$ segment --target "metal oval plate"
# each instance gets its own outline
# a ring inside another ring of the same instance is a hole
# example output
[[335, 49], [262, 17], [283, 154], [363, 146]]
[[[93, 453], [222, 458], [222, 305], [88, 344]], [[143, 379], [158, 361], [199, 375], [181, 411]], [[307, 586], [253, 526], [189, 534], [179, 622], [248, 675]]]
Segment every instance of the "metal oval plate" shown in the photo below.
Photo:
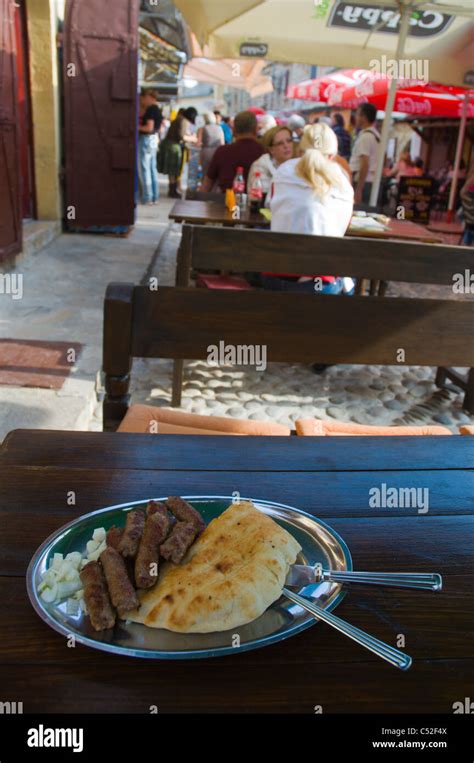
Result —
[[[72, 551], [83, 551], [95, 528], [125, 525], [125, 514], [134, 507], [145, 507], [149, 499], [104, 508], [82, 516], [59, 529], [42, 544], [33, 556], [27, 571], [27, 589], [30, 600], [37, 614], [52, 628], [67, 637], [74, 636], [76, 642], [99, 650], [128, 656], [155, 659], [181, 659], [214, 657], [259, 648], [293, 636], [318, 622], [302, 608], [282, 597], [271, 605], [259, 618], [236, 629], [220, 632], [201, 634], [182, 634], [119, 620], [113, 630], [98, 633], [92, 627], [88, 617], [82, 613], [73, 616], [66, 613], [66, 601], [58, 605], [44, 603], [37, 592], [41, 577], [54, 553], [66, 554]], [[264, 500], [240, 498], [243, 500], [252, 500], [255, 506], [276, 521], [296, 538], [302, 548], [297, 564], [322, 564], [324, 569], [352, 570], [352, 561], [348, 547], [339, 535], [322, 521], [293, 507]], [[340, 585], [333, 582], [323, 582], [300, 589], [300, 593], [310, 597], [321, 607], [331, 611], [339, 604], [345, 594]], [[207, 524], [222, 513], [232, 502], [232, 496], [183, 496], [200, 511]], [[157, 497], [152, 500], [164, 501], [167, 497]]]

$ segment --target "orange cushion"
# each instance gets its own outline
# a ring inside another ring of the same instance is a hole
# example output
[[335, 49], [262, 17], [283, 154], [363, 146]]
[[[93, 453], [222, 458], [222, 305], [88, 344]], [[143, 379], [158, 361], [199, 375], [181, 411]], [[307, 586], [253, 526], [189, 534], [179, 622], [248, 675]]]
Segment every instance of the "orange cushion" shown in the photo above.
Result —
[[324, 421], [316, 419], [300, 419], [295, 422], [297, 434], [305, 436], [358, 436], [365, 435], [369, 436], [418, 435], [451, 435], [452, 433], [447, 427], [434, 425], [432, 426], [387, 426], [363, 425], [350, 422], [336, 422]]
[[118, 429], [121, 432], [162, 433], [203, 434], [219, 434], [288, 436], [292, 433], [289, 428], [281, 424], [263, 421], [245, 420], [214, 416], [206, 416], [184, 412], [179, 410], [150, 406], [139, 404], [134, 404], [129, 409]]
[[462, 435], [474, 435], [474, 425], [463, 425], [459, 427], [460, 434]]

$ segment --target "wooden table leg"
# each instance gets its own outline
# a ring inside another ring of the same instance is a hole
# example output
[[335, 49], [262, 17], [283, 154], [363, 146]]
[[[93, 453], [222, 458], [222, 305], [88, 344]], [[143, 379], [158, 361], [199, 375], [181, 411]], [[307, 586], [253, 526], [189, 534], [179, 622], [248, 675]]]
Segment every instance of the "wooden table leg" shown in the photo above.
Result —
[[180, 359], [175, 359], [173, 366], [172, 391], [172, 399], [171, 403], [172, 407], [178, 407], [181, 405], [182, 391], [183, 380], [184, 360]]
[[380, 281], [376, 279], [371, 279], [370, 282], [369, 295], [372, 296], [376, 296], [378, 292]]

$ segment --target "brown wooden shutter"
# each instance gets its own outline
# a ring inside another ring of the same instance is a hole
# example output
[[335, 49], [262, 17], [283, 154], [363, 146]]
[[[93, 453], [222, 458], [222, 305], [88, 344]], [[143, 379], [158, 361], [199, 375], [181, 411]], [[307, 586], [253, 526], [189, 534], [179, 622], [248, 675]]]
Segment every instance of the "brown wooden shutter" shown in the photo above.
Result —
[[134, 223], [134, 196], [136, 157], [137, 113], [137, 86], [138, 0], [67, 0], [64, 33], [63, 66], [65, 130], [65, 180], [66, 224], [70, 227], [109, 226], [128, 226]]

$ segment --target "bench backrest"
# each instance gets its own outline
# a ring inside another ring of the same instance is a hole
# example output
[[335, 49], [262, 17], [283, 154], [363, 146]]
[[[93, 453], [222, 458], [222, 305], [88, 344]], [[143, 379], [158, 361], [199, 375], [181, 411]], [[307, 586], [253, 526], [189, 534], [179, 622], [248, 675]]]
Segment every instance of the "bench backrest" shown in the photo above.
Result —
[[180, 405], [183, 359], [210, 359], [210, 348], [243, 348], [248, 363], [254, 365], [252, 359], [281, 362], [449, 366], [474, 367], [474, 346], [472, 340], [472, 327], [474, 323], [474, 301], [467, 301], [364, 297], [337, 297], [330, 295], [295, 294], [258, 291], [230, 291], [161, 287], [155, 292], [147, 286], [113, 283], [107, 287], [104, 309], [103, 369], [105, 376], [104, 429], [116, 429], [129, 407], [130, 373], [134, 357], [174, 359], [172, 405]]
[[474, 301], [463, 301], [397, 298], [381, 299], [374, 297], [335, 297], [331, 295], [294, 294], [257, 291], [234, 291], [163, 287], [154, 292], [146, 286], [110, 284], [106, 293], [104, 336], [104, 369], [107, 375], [119, 376], [128, 373], [132, 357], [199, 359], [207, 359], [209, 345], [218, 345], [220, 340], [233, 345], [266, 345], [268, 361], [379, 364], [399, 364], [397, 353], [403, 348], [406, 364], [474, 366], [474, 347], [471, 338], [474, 321]]
[[403, 281], [428, 284], [440, 284], [453, 285], [453, 275], [467, 271], [474, 273], [474, 248], [433, 244], [354, 237], [337, 238], [296, 234], [278, 233], [261, 230], [239, 229], [184, 225], [178, 256], [176, 279], [176, 286], [189, 286], [191, 268], [202, 269], [214, 269], [237, 272], [267, 272], [308, 275], [335, 274], [354, 277], [390, 281]]

